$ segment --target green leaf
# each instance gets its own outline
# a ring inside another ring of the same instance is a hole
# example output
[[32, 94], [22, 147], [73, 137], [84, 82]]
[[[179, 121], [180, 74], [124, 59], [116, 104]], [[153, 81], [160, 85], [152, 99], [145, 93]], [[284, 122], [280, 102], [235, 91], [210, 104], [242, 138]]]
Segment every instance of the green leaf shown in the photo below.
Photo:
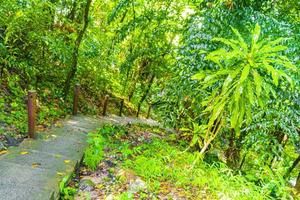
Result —
[[222, 93], [226, 92], [231, 85], [232, 87], [232, 84], [231, 84], [234, 80], [238, 74], [239, 72], [239, 70], [233, 70], [235, 71], [231, 71], [225, 80], [222, 87]]
[[254, 95], [252, 85], [250, 82], [251, 81], [247, 82], [247, 96], [249, 100], [249, 102], [252, 104], [250, 105], [254, 105], [255, 101], [254, 99]]
[[239, 110], [238, 103], [235, 103], [233, 107], [233, 110], [231, 112], [231, 117], [230, 119], [231, 127], [235, 129], [236, 127], [239, 115]]
[[[237, 128], [239, 129], [242, 125], [245, 113], [245, 105], [240, 105], [239, 108], [239, 114], [237, 122], [236, 127]], [[241, 101], [240, 104], [244, 104], [246, 102]]]
[[272, 76], [273, 82], [276, 86], [278, 86], [279, 76], [279, 75], [276, 69], [274, 68], [270, 65], [266, 63], [262, 63], [265, 65], [263, 65], [271, 75]]
[[247, 106], [246, 104], [245, 108], [246, 118], [246, 124], [249, 125], [251, 123], [252, 119], [252, 113], [251, 106]]
[[209, 122], [208, 126], [212, 126], [216, 119], [218, 119], [223, 112], [224, 110], [225, 104], [226, 106], [226, 101], [224, 100], [218, 104], [214, 109], [210, 119], [210, 122]]
[[250, 65], [246, 65], [243, 70], [240, 78], [240, 83], [243, 83], [247, 78], [249, 74], [250, 69]]
[[259, 97], [262, 91], [262, 79], [258, 72], [254, 69], [253, 71], [252, 69], [252, 73], [254, 78], [254, 83], [256, 87], [256, 95]]
[[234, 101], [237, 102], [239, 101], [241, 96], [243, 92], [243, 88], [244, 90], [243, 85], [239, 84], [238, 84], [234, 93]]
[[253, 47], [257, 42], [260, 36], [261, 28], [258, 23], [255, 25], [254, 31], [253, 29], [252, 42]]
[[248, 51], [248, 47], [240, 33], [239, 34], [238, 30], [232, 27], [231, 28], [234, 33], [238, 38], [240, 46], [242, 47], [244, 51]]
[[229, 46], [235, 50], [240, 51], [240, 48], [238, 47], [238, 43], [233, 40], [221, 38], [213, 38], [212, 41], [214, 41], [221, 42]]
[[196, 74], [191, 77], [192, 80], [201, 80], [207, 75], [203, 72], [200, 72]]

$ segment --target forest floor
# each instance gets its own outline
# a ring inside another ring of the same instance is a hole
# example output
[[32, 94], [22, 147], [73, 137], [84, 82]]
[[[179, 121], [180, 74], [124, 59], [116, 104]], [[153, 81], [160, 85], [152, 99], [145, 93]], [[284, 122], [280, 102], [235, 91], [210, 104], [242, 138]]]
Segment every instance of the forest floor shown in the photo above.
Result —
[[87, 133], [97, 129], [107, 123], [112, 124], [123, 124], [146, 123], [152, 125], [157, 123], [151, 120], [142, 120], [125, 117], [98, 117], [77, 116], [67, 119], [61, 120], [56, 123], [50, 128], [38, 132], [36, 140], [26, 139], [17, 146], [10, 147], [0, 151], [0, 199], [10, 200], [11, 199], [37, 200], [46, 199], [58, 199], [60, 192], [59, 183], [71, 174], [82, 158], [84, 152], [87, 147]]
[[[146, 182], [144, 177], [140, 176], [132, 169], [129, 166], [134, 153], [145, 144], [150, 144], [155, 140], [164, 140], [165, 136], [161, 134], [161, 129], [148, 127], [148, 130], [143, 130], [139, 129], [142, 125], [136, 126], [131, 125], [131, 131], [123, 135], [117, 135], [120, 133], [117, 133], [104, 149], [104, 155], [102, 160], [97, 166], [96, 170], [91, 170], [84, 165], [79, 168], [79, 176], [76, 176], [68, 185], [72, 187], [78, 187], [78, 192], [75, 196], [75, 199], [81, 200], [89, 199], [96, 200], [105, 199], [110, 200], [119, 199], [123, 200], [128, 199], [194, 199], [192, 194], [184, 189], [176, 186], [170, 182], [166, 181], [161, 182], [157, 181], [156, 183]], [[147, 166], [148, 162], [144, 162], [145, 166]], [[136, 150], [132, 150], [134, 146]], [[144, 169], [151, 171], [151, 169]], [[148, 131], [152, 128], [151, 132]], [[157, 170], [161, 170], [158, 167]]]
[[121, 200], [144, 199], [159, 199], [164, 200], [168, 199], [181, 200], [190, 199], [192, 200], [203, 199], [264, 199], [264, 194], [254, 185], [246, 181], [242, 176], [236, 175], [224, 165], [217, 163], [214, 165], [209, 165], [204, 162], [194, 163], [196, 154], [186, 151], [186, 144], [181, 144], [181, 141], [176, 138], [176, 134], [161, 127], [156, 127], [139, 124], [128, 124], [124, 126], [117, 126], [107, 125], [93, 134], [99, 134], [104, 139], [103, 155], [100, 163], [92, 170], [84, 164], [79, 168], [78, 172], [64, 189], [62, 199], [67, 199], [84, 200], [88, 199], [97, 200]]
[[[197, 154], [189, 149], [189, 145], [185, 139], [180, 139], [176, 133], [163, 127], [153, 120], [138, 119], [126, 117], [103, 117], [92, 118], [79, 116], [60, 123], [48, 131], [39, 134], [39, 140], [26, 140], [18, 147], [8, 148], [0, 157], [0, 194], [6, 194], [5, 199], [46, 199], [45, 195], [53, 193], [54, 187], [56, 195], [63, 200], [97, 200], [101, 200], [164, 199], [173, 199], [178, 200], [189, 199], [193, 200], [202, 199], [250, 199], [270, 199], [268, 192], [248, 180], [240, 174], [235, 173], [223, 163], [216, 161], [211, 162], [203, 161], [195, 162]], [[85, 153], [83, 163], [74, 170], [76, 164]], [[93, 169], [89, 164], [95, 158], [99, 160]], [[97, 153], [96, 158], [87, 153], [90, 150]], [[92, 144], [96, 144], [98, 148], [93, 148]]]

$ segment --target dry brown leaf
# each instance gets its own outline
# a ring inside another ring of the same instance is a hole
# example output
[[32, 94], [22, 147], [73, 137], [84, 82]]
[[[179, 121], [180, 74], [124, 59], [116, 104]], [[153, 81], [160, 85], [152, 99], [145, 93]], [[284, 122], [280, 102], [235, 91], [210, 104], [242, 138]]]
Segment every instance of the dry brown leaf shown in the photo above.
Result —
[[62, 172], [57, 172], [57, 175], [62, 176], [64, 176], [66, 174]]
[[60, 122], [58, 122], [54, 125], [57, 127], [63, 127], [63, 124]]
[[36, 168], [40, 166], [42, 164], [40, 163], [32, 163], [32, 168]]
[[2, 150], [1, 152], [0, 150], [0, 155], [2, 155], [8, 153], [8, 150]]

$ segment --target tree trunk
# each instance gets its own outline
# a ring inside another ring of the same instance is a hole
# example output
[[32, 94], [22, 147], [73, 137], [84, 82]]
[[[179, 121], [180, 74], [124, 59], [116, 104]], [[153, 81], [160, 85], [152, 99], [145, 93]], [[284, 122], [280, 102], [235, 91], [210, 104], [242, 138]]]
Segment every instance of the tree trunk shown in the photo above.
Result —
[[151, 112], [152, 104], [149, 104], [148, 110], [147, 113], [147, 117], [145, 118], [149, 119], [150, 117]]
[[285, 134], [283, 134], [277, 138], [279, 140], [279, 144], [283, 145], [282, 146], [282, 150], [283, 149], [282, 151], [279, 152], [278, 151], [278, 155], [274, 155], [272, 159], [271, 160], [269, 165], [271, 169], [274, 167], [278, 158], [281, 157], [282, 153], [282, 152], [283, 151], [286, 145], [288, 140], [288, 136]]
[[240, 169], [241, 171], [244, 164], [246, 159], [247, 153], [245, 153], [245, 155], [243, 157], [239, 167], [239, 171]]
[[140, 111], [142, 103], [143, 103], [147, 96], [150, 90], [154, 80], [155, 76], [156, 75], [151, 75], [151, 77], [149, 81], [148, 86], [146, 89], [146, 90], [140, 100], [138, 105], [137, 118], [139, 115]]
[[[296, 167], [300, 161], [300, 154], [295, 161], [293, 163], [291, 167], [289, 167], [289, 168], [283, 177], [286, 179], [287, 177], [288, 179], [290, 175], [294, 168], [296, 168]], [[297, 181], [298, 183], [298, 178]]]
[[134, 73], [134, 78], [133, 76], [134, 80], [132, 81], [134, 81], [130, 89], [128, 97], [128, 101], [130, 101], [134, 94], [136, 87], [137, 81], [138, 83], [138, 78], [139, 70]]
[[300, 191], [300, 172], [299, 172], [296, 182], [296, 183], [295, 187], [298, 192]]
[[226, 157], [229, 165], [232, 166], [234, 165], [236, 159], [235, 158], [235, 149], [236, 151], [235, 142], [235, 133], [234, 129], [231, 129], [230, 132], [229, 142], [229, 146], [225, 152]]
[[75, 1], [73, 2], [71, 10], [67, 17], [68, 18], [72, 21], [74, 20], [77, 6], [77, 0], [73, 0]]
[[214, 123], [214, 126], [210, 129], [212, 130], [206, 130], [209, 131], [207, 137], [208, 135], [208, 139], [202, 143], [204, 143], [204, 144], [200, 152], [201, 156], [202, 155], [207, 151], [209, 146], [211, 143], [215, 138], [220, 130], [221, 126], [222, 128], [221, 123], [222, 123], [221, 119], [216, 119]]
[[71, 67], [66, 79], [64, 89], [64, 98], [66, 99], [68, 95], [70, 88], [71, 82], [74, 78], [77, 70], [78, 58], [78, 54], [80, 45], [88, 25], [88, 21], [89, 11], [91, 3], [92, 0], [87, 0], [83, 17], [83, 26], [81, 30], [80, 30], [76, 39], [74, 48], [73, 50]]

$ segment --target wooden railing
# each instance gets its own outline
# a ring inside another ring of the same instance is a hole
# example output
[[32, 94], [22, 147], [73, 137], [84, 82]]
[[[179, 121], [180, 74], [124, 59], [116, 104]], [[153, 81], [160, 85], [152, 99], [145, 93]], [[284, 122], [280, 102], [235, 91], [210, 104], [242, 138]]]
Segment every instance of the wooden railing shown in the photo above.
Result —
[[[37, 97], [37, 92], [34, 90], [30, 90], [28, 93], [28, 106], [27, 104], [28, 112], [28, 132], [29, 138], [34, 139], [36, 139], [36, 130], [35, 132], [36, 120], [37, 111], [36, 107]], [[102, 116], [107, 116], [107, 112], [110, 99], [114, 99], [115, 101], [119, 102], [119, 110], [118, 115], [122, 117], [124, 106], [124, 99], [122, 98], [111, 97], [107, 94], [104, 98], [103, 108], [102, 112]], [[78, 114], [79, 106], [80, 89], [80, 85], [78, 84], [77, 83], [74, 87], [73, 106], [72, 114], [75, 116]], [[150, 107], [147, 114], [147, 118], [149, 117], [150, 113]]]

